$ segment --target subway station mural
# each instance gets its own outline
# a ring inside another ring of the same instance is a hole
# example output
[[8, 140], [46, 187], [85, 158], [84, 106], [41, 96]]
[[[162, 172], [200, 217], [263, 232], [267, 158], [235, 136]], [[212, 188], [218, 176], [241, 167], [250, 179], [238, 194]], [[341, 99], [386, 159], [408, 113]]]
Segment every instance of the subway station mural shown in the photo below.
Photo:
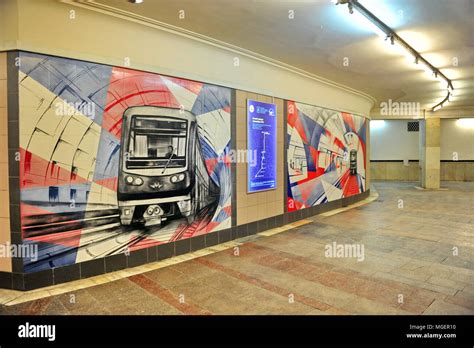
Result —
[[287, 101], [287, 134], [288, 198], [287, 204], [289, 212], [332, 201], [360, 193], [365, 192], [366, 134], [366, 118], [309, 105]]
[[19, 91], [20, 95], [20, 159], [21, 217], [24, 243], [35, 243], [39, 249], [39, 258], [24, 260], [25, 273], [62, 266], [178, 240], [231, 227], [231, 178], [230, 165], [226, 159], [230, 144], [231, 90], [227, 88], [145, 72], [29, 53], [20, 53]]

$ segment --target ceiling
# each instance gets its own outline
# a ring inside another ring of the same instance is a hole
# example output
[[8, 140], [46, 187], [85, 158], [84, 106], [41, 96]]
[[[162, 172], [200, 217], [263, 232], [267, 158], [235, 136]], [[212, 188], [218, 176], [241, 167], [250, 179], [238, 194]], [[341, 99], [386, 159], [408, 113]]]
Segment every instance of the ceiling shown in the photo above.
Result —
[[[446, 97], [446, 88], [390, 46], [372, 30], [368, 21], [356, 13], [351, 16], [346, 5], [335, 5], [329, 0], [146, 0], [141, 4], [132, 4], [126, 0], [95, 0], [95, 2], [189, 30], [252, 51], [364, 92], [374, 97], [377, 101], [375, 108], [387, 100], [419, 102], [422, 109], [429, 109]], [[362, 4], [388, 25], [433, 65], [438, 68], [453, 81], [456, 96], [448, 108], [468, 108], [474, 105], [474, 0], [358, 0]], [[185, 10], [185, 19], [179, 19], [179, 10]], [[290, 10], [294, 11], [294, 19], [289, 18]]]

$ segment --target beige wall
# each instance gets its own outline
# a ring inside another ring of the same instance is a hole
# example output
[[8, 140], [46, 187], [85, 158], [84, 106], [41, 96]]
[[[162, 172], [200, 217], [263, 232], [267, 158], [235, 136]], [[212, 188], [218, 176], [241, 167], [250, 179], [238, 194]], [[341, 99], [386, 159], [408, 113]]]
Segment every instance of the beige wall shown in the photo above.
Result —
[[[8, 167], [8, 129], [7, 106], [7, 53], [0, 53], [0, 244], [4, 244], [11, 241], [10, 235], [9, 208], [9, 190]], [[0, 257], [0, 271], [7, 271], [11, 272], [12, 269], [11, 258]]]
[[[419, 173], [420, 171], [418, 162], [409, 162], [409, 166], [405, 166], [402, 162], [371, 162], [371, 174], [372, 180], [383, 180], [406, 181], [419, 181]], [[474, 162], [441, 162], [440, 165], [441, 177], [441, 181], [474, 181]]]
[[403, 162], [371, 162], [371, 176], [372, 180], [383, 180], [406, 181], [418, 181], [420, 177], [419, 172], [420, 172], [419, 163], [418, 161], [414, 162], [408, 162], [408, 166], [405, 166]]
[[474, 128], [465, 128], [461, 126], [459, 120], [455, 119], [441, 119], [441, 137], [440, 141], [441, 153], [441, 160], [454, 160], [456, 155], [458, 160], [474, 160]]
[[248, 223], [278, 215], [283, 214], [284, 186], [283, 176], [284, 170], [284, 139], [283, 132], [284, 108], [284, 103], [282, 99], [236, 90], [236, 128], [237, 150], [247, 150], [247, 112], [246, 107], [247, 99], [270, 103], [275, 103], [277, 107], [277, 189], [247, 194], [247, 163], [237, 163], [236, 170], [236, 175], [237, 179], [236, 186], [237, 193], [236, 197], [237, 205], [237, 225]]
[[[2, 45], [0, 36], [0, 50], [15, 48], [36, 52], [61, 56], [120, 66], [124, 66], [126, 57], [130, 59], [130, 67], [138, 69], [192, 79], [316, 105], [363, 115], [368, 115], [374, 100], [366, 95], [305, 73], [238, 49], [215, 43], [210, 43], [191, 35], [185, 36], [175, 30], [153, 27], [114, 16], [109, 12], [102, 13], [91, 9], [92, 5], [85, 2], [80, 7], [76, 4], [51, 0], [1, 0], [3, 15], [9, 18], [11, 29]], [[75, 19], [70, 18], [70, 10], [75, 10]], [[239, 66], [234, 66], [234, 58], [239, 58]]]
[[0, 3], [0, 51], [4, 50], [8, 50], [17, 48], [17, 41], [19, 36], [18, 27], [18, 10], [16, 1], [5, 0], [1, 0]]
[[419, 160], [419, 132], [408, 132], [407, 127], [408, 120], [384, 120], [383, 125], [377, 127], [373, 126], [370, 131], [372, 150], [370, 153], [372, 160]]
[[441, 162], [441, 166], [440, 171], [441, 181], [474, 181], [474, 162]]

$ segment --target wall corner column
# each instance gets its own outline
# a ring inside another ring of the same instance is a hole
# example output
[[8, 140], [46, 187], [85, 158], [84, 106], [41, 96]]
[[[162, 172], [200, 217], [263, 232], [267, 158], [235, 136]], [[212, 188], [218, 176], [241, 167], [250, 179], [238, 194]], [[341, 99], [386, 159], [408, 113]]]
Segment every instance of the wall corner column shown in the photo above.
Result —
[[430, 189], [436, 189], [440, 188], [440, 128], [441, 122], [440, 118], [430, 118], [420, 121], [420, 177], [421, 182], [420, 183], [423, 188]]

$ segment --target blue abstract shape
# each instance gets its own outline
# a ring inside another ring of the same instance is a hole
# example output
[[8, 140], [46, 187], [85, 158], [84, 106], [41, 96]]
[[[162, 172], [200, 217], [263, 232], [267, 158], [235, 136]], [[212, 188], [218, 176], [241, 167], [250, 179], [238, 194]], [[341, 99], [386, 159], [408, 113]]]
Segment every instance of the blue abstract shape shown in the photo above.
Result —
[[94, 174], [93, 181], [117, 177], [119, 172], [120, 150], [121, 145], [119, 140], [114, 136], [110, 133], [103, 129], [102, 129], [100, 137], [99, 146], [97, 154], [96, 163]]
[[[85, 183], [81, 184], [70, 184], [41, 187], [26, 188], [21, 190], [21, 200], [22, 202], [56, 214], [60, 213], [79, 212], [85, 212], [85, 207], [87, 203], [87, 195], [91, 188], [91, 183]], [[75, 198], [73, 202], [71, 199], [71, 192], [75, 191]]]
[[27, 250], [34, 250], [37, 248], [38, 253], [33, 255], [29, 255], [23, 258], [24, 270], [25, 273], [30, 273], [48, 269], [70, 265], [75, 263], [78, 248], [74, 246], [67, 246], [58, 244], [24, 240], [23, 243]]
[[199, 94], [195, 101], [191, 111], [195, 115], [199, 115], [218, 110], [230, 107], [231, 103], [231, 90], [227, 88], [222, 87], [213, 85], [203, 85]]
[[90, 115], [86, 115], [97, 124], [101, 125], [106, 101], [108, 87], [112, 71], [112, 67], [76, 60], [42, 55], [33, 53], [20, 52], [20, 71], [32, 78], [49, 90], [68, 103], [72, 103], [79, 106], [78, 111], [88, 110], [82, 108], [89, 104], [93, 110]]
[[357, 134], [358, 134], [359, 137], [361, 141], [365, 144], [366, 142], [366, 128], [367, 130], [366, 124], [366, 120], [364, 119], [360, 128]]

